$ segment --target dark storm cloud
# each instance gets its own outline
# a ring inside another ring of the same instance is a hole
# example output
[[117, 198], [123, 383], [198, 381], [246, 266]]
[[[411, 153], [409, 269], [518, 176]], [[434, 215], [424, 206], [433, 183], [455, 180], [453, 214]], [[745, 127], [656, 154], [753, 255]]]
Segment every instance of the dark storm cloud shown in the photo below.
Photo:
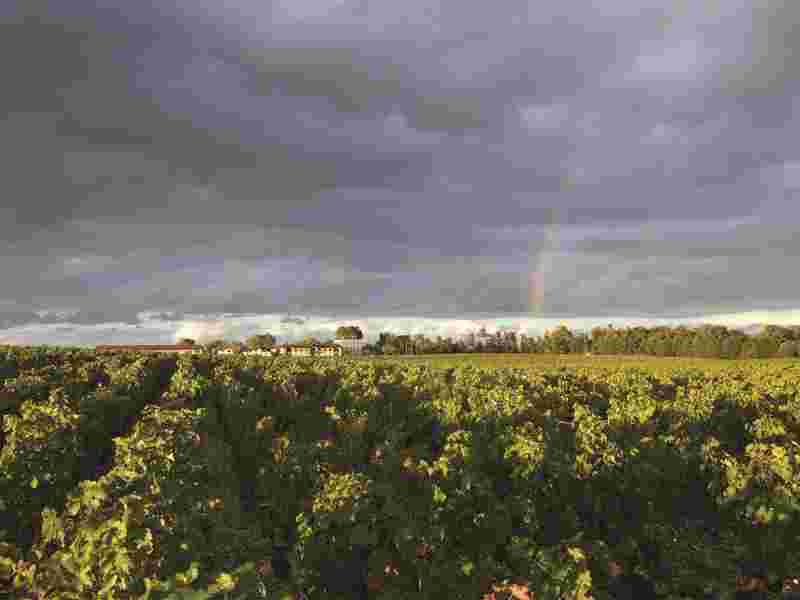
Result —
[[744, 3], [742, 14], [748, 31], [747, 44], [740, 46], [720, 68], [720, 86], [730, 95], [755, 101], [769, 99], [772, 107], [779, 110], [757, 110], [753, 115], [765, 124], [776, 124], [791, 105], [790, 89], [797, 90], [800, 83], [800, 38], [797, 34], [797, 25], [800, 21], [800, 6], [791, 0], [773, 0], [768, 2]]
[[[527, 313], [546, 315], [660, 315], [789, 306], [799, 288], [774, 265], [790, 268], [800, 249], [793, 227], [800, 219], [799, 105], [798, 4], [787, 0], [699, 3], [621, 2], [592, 6], [572, 0], [545, 7], [515, 0], [500, 5], [457, 1], [384, 3], [239, 0], [235, 2], [71, 3], [30, 0], [0, 7], [0, 158], [5, 166], [0, 209], [0, 272], [8, 283], [0, 292], [0, 323], [5, 329], [27, 323], [136, 324], [142, 311], [162, 313], [174, 322], [189, 314], [267, 314], [462, 315]], [[46, 309], [73, 311], [71, 317], [38, 314]], [[531, 293], [531, 276], [541, 278], [537, 295]]]
[[[197, 50], [190, 35], [154, 12], [150, 17], [158, 26], [154, 28], [105, 10], [92, 15], [51, 15], [51, 7], [38, 2], [4, 27], [3, 56], [9, 62], [12, 94], [3, 94], [3, 113], [13, 116], [4, 126], [4, 139], [16, 141], [3, 147], [13, 168], [6, 183], [15, 195], [14, 224], [32, 227], [54, 227], [70, 218], [146, 220], [157, 213], [159, 222], [185, 222], [188, 212], [208, 223], [232, 218], [235, 223], [248, 223], [260, 218], [290, 220], [291, 208], [284, 205], [304, 201], [320, 189], [343, 186], [382, 184], [426, 163], [425, 157], [410, 152], [379, 153], [363, 148], [343, 146], [324, 148], [313, 140], [268, 131], [247, 140], [252, 125], [208, 108], [200, 98], [173, 85]], [[181, 185], [205, 185], [211, 183], [229, 195], [236, 210], [173, 193]], [[259, 117], [279, 125], [292, 108], [284, 106], [279, 117], [270, 120], [268, 101]], [[25, 234], [18, 227], [8, 228], [8, 239], [19, 239]], [[178, 106], [170, 105], [177, 94]], [[18, 57], [32, 57], [28, 63]]]
[[421, 130], [463, 130], [486, 126], [481, 99], [475, 96], [459, 95], [418, 96], [408, 84], [414, 80], [414, 73], [406, 66], [396, 63], [389, 57], [372, 59], [359, 48], [347, 47], [299, 47], [268, 48], [263, 50], [247, 49], [234, 59], [237, 65], [241, 65], [248, 76], [247, 88], [257, 95], [271, 95], [277, 90], [289, 96], [327, 98], [340, 113], [384, 112], [399, 101], [408, 103], [411, 125]]
[[40, 319], [39, 315], [32, 311], [6, 310], [0, 310], [0, 329], [4, 329], [13, 327], [19, 325], [34, 322], [38, 322]]
[[699, 259], [727, 258], [731, 259], [779, 257], [794, 258], [800, 256], [800, 234], [795, 223], [766, 223], [750, 222], [732, 225], [725, 231], [710, 232], [704, 231], [687, 232], [681, 231], [677, 225], [663, 231], [658, 238], [651, 237], [653, 232], [643, 232], [635, 237], [607, 237], [592, 239], [587, 237], [577, 242], [573, 248], [579, 251], [619, 257], [635, 260], [641, 257], [645, 248], [649, 257]]

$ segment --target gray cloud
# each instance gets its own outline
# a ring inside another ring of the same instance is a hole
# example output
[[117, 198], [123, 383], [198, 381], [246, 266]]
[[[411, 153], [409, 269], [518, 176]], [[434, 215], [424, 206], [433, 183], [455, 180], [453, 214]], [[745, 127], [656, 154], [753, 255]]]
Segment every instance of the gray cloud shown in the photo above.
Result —
[[302, 319], [300, 318], [296, 318], [286, 317], [280, 320], [281, 324], [287, 324], [302, 325], [306, 322]]
[[33, 311], [10, 311], [4, 310], [0, 312], [0, 329], [5, 329], [24, 324], [39, 321], [40, 317]]
[[672, 228], [662, 227], [662, 231], [640, 231], [636, 236], [618, 237], [612, 236], [582, 239], [575, 244], [575, 250], [635, 260], [645, 253], [649, 258], [724, 259], [797, 258], [800, 254], [800, 237], [794, 224], [749, 221], [734, 223], [725, 230], [711, 231], [680, 231], [674, 224]]
[[135, 327], [144, 312], [163, 313], [163, 322], [182, 323], [186, 314], [330, 314], [456, 318], [473, 315], [585, 316], [680, 315], [791, 307], [799, 288], [789, 272], [800, 248], [792, 224], [800, 221], [797, 91], [797, 4], [786, 0], [692, 3], [627, 2], [592, 6], [570, 0], [546, 8], [515, 0], [500, 6], [452, 1], [392, 3], [196, 2], [78, 4], [33, 0], [0, 9], [0, 114], [0, 158], [5, 166], [0, 217], [0, 329], [64, 324], [81, 329], [115, 322]]
[[[745, 3], [741, 12], [747, 26], [746, 42], [720, 67], [720, 82], [727, 93], [735, 96], [772, 97], [777, 105], [790, 106], [787, 85], [797, 86], [800, 82], [800, 68], [797, 63], [800, 56], [800, 42], [796, 33], [796, 25], [800, 20], [800, 7], [790, 0], [773, 0], [760, 3]], [[760, 111], [753, 116], [768, 122], [772, 116], [769, 111]]]

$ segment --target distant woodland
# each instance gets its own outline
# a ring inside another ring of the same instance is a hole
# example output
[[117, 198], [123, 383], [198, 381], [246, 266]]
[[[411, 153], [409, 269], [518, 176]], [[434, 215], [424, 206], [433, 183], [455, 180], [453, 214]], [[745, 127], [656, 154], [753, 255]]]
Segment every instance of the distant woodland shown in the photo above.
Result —
[[615, 328], [611, 326], [594, 328], [590, 333], [574, 332], [563, 325], [540, 336], [528, 336], [511, 331], [488, 334], [484, 330], [455, 339], [438, 337], [430, 340], [423, 335], [401, 336], [381, 334], [377, 344], [366, 346], [364, 350], [382, 354], [415, 353], [419, 354], [476, 352], [573, 353], [615, 354], [715, 358], [761, 358], [794, 357], [800, 355], [800, 326], [785, 327], [769, 325], [758, 335], [748, 335], [740, 331], [717, 325], [708, 325], [697, 328], [679, 327], [643, 327]]

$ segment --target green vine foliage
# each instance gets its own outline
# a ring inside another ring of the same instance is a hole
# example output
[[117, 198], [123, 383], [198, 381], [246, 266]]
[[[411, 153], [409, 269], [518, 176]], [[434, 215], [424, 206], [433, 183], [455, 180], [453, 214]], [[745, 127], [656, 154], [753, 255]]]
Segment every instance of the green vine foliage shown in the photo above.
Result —
[[13, 349], [0, 353], [2, 436], [0, 459], [0, 596], [41, 600], [224, 599], [277, 598], [398, 600], [435, 598], [482, 599], [500, 584], [526, 585], [535, 599], [607, 600], [620, 571], [648, 579], [665, 599], [699, 598], [710, 591], [731, 599], [745, 567], [756, 563], [773, 598], [786, 578], [800, 574], [800, 367], [748, 362], [714, 374], [693, 369], [653, 372], [636, 369], [560, 369], [545, 373], [463, 367], [441, 371], [422, 366], [333, 359], [246, 356], [156, 357]]

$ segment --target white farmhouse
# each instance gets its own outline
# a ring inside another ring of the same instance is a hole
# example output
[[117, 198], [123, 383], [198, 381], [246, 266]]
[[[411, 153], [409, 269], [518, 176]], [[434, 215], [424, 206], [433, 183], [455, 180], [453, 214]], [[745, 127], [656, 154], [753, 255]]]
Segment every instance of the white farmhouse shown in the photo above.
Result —
[[358, 353], [362, 352], [363, 348], [368, 342], [364, 339], [359, 340], [355, 339], [335, 339], [334, 343], [342, 347], [345, 352], [354, 353]]

